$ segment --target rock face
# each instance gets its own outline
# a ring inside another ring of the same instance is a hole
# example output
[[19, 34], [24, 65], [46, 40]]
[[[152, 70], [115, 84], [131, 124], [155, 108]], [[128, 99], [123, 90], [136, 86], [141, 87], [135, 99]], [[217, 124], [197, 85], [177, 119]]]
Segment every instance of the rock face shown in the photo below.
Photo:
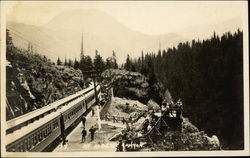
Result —
[[148, 99], [148, 95], [149, 85], [145, 76], [137, 72], [132, 72], [124, 70], [116, 69], [109, 69], [105, 71], [104, 71], [102, 75], [104, 78], [109, 79], [111, 76], [114, 87], [114, 95], [118, 97], [123, 97], [135, 100], [138, 100], [143, 103], [147, 103]]
[[160, 108], [160, 106], [154, 101], [150, 99], [147, 104], [149, 110], [151, 110], [158, 111]]
[[187, 120], [189, 119], [184, 118], [182, 125], [181, 131], [179, 131], [169, 130], [164, 132], [160, 139], [158, 137], [155, 144], [149, 147], [151, 151], [191, 151], [210, 150], [220, 150], [220, 142], [217, 136], [213, 135], [214, 136], [210, 137], [203, 131], [199, 131], [199, 129], [191, 123]]
[[144, 112], [148, 111], [148, 107], [145, 105], [135, 100], [122, 99], [122, 98], [115, 97], [112, 102], [108, 111], [109, 114], [116, 117], [124, 117], [125, 119], [129, 119], [130, 116], [134, 116], [139, 114], [142, 113], [146, 113]]
[[60, 66], [54, 65], [50, 60], [43, 56], [36, 54], [29, 53], [26, 51], [22, 50], [12, 47], [11, 49], [7, 49], [6, 81], [7, 111], [6, 119], [8, 120], [16, 117], [31, 111], [42, 107], [57, 100], [74, 93], [82, 89], [82, 80], [83, 76], [80, 70], [76, 70], [70, 67]]

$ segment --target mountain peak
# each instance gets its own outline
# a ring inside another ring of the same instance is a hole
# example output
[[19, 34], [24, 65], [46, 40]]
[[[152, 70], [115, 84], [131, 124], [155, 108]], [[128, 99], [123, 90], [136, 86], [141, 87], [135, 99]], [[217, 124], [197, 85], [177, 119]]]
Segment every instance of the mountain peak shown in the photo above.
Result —
[[46, 24], [45, 27], [49, 28], [58, 29], [63, 28], [61, 29], [80, 30], [85, 29], [87, 30], [91, 28], [96, 29], [102, 27], [106, 27], [112, 25], [119, 25], [117, 21], [115, 19], [104, 12], [96, 9], [87, 9], [85, 10], [71, 10], [63, 12], [55, 17]]

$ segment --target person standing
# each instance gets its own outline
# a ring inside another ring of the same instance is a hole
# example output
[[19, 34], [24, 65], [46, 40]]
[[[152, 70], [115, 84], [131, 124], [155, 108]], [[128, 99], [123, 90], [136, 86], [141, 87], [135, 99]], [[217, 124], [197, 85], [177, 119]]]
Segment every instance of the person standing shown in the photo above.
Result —
[[146, 119], [143, 125], [143, 130], [145, 134], [149, 131], [146, 129], [148, 129], [149, 121], [150, 120]]
[[94, 139], [94, 135], [96, 130], [97, 129], [92, 126], [89, 130], [91, 137], [91, 141], [95, 140]]
[[92, 106], [92, 116], [94, 116], [95, 112], [95, 110]]
[[123, 143], [122, 139], [119, 139], [119, 141], [117, 147], [117, 152], [122, 152], [123, 150]]
[[86, 138], [87, 132], [84, 126], [81, 134], [82, 134], [82, 143], [85, 142]]
[[86, 119], [87, 118], [83, 115], [81, 119], [83, 126], [84, 127], [85, 127]]
[[123, 116], [122, 123], [125, 124], [125, 118]]

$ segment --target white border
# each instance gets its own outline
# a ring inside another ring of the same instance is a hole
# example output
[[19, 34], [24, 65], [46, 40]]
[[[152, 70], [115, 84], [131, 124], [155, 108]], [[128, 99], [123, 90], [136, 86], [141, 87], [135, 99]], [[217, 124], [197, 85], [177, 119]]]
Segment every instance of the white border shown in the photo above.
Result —
[[[243, 60], [244, 82], [244, 142], [245, 146], [244, 150], [226, 151], [182, 151], [176, 152], [178, 151], [158, 152], [126, 152], [122, 153], [116, 152], [49, 152], [37, 153], [33, 152], [17, 153], [5, 152], [5, 132], [1, 132], [1, 155], [5, 157], [65, 157], [101, 157], [105, 156], [114, 157], [140, 157], [142, 156], [147, 157], [162, 156], [166, 157], [171, 156], [177, 156], [181, 157], [186, 156], [249, 156], [249, 63], [248, 59], [249, 59], [248, 22], [248, 2], [246, 1], [241, 2], [245, 4], [243, 22], [243, 42], [244, 52], [243, 56], [244, 62]], [[8, 2], [4, 1], [4, 2], [0, 1], [1, 13], [1, 49], [0, 53], [1, 59], [1, 95], [1, 131], [5, 131], [5, 115], [6, 111], [5, 107], [6, 101], [5, 103], [6, 90], [5, 77], [6, 71], [5, 67], [6, 63], [5, 57], [6, 51], [5, 49], [6, 45], [5, 40], [6, 42], [6, 32], [5, 34], [6, 24], [5, 7]]]

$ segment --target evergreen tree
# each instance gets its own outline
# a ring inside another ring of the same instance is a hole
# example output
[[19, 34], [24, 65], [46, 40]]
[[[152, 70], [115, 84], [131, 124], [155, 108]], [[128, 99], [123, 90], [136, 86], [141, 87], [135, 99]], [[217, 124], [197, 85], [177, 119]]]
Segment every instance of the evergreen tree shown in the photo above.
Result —
[[74, 66], [73, 65], [73, 61], [70, 59], [69, 58], [68, 65], [70, 67]]
[[126, 64], [125, 62], [124, 67], [124, 68], [129, 71], [131, 70], [132, 63], [131, 63], [129, 54], [127, 54]]
[[105, 68], [106, 67], [108, 69], [112, 68], [112, 62], [110, 58], [106, 58]]
[[116, 69], [118, 68], [117, 59], [116, 58], [116, 54], [114, 50], [113, 51], [112, 57], [113, 59], [113, 68]]
[[[243, 136], [243, 66], [243, 33], [239, 30], [233, 34], [229, 32], [224, 34], [220, 37], [214, 33], [210, 39], [200, 41], [184, 42], [175, 47], [164, 50], [156, 55], [148, 52], [145, 57], [142, 50], [141, 57], [133, 61], [128, 56], [124, 66], [126, 70], [131, 70], [131, 65], [135, 66], [136, 70], [147, 76], [150, 87], [150, 96], [159, 102], [160, 98], [157, 98], [159, 89], [157, 89], [157, 83], [160, 82], [164, 85], [163, 89], [169, 89], [174, 100], [181, 98], [185, 105], [185, 113], [188, 113], [190, 120], [202, 130], [211, 135], [216, 134], [220, 139], [225, 148], [232, 149], [243, 149], [244, 145]], [[141, 68], [139, 67], [139, 63], [141, 63]]]
[[88, 75], [90, 75], [93, 68], [93, 65], [92, 60], [90, 56], [83, 56], [80, 61], [79, 68], [80, 66], [80, 69], [85, 77], [86, 78], [90, 76]]
[[75, 57], [74, 66], [74, 68], [77, 69], [79, 69], [79, 63]]
[[62, 62], [58, 56], [57, 63], [57, 65], [62, 65]]
[[13, 45], [12, 38], [10, 35], [10, 32], [7, 28], [6, 31], [6, 45]]
[[96, 54], [94, 59], [94, 63], [93, 61], [95, 71], [100, 73], [104, 71], [103, 70], [105, 69], [105, 63], [102, 58], [100, 54], [99, 54], [97, 50], [96, 49]]
[[68, 63], [66, 57], [65, 59], [64, 66], [68, 66]]

